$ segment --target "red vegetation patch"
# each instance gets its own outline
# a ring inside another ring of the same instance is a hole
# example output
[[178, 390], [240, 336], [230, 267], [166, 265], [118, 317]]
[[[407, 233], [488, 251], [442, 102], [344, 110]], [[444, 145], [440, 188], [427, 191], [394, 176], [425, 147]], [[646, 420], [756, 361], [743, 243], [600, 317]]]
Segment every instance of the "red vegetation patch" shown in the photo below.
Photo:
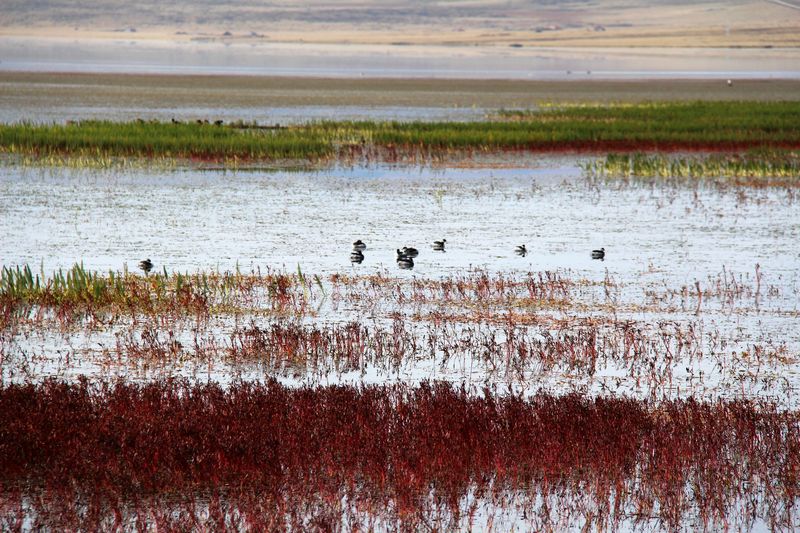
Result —
[[[788, 523], [800, 486], [800, 415], [749, 401], [702, 403], [690, 400], [652, 404], [631, 399], [541, 395], [528, 399], [485, 392], [477, 396], [447, 385], [301, 388], [293, 389], [276, 384], [238, 384], [229, 388], [181, 383], [96, 385], [49, 382], [39, 385], [8, 385], [0, 389], [0, 499], [4, 529], [21, 527], [23, 518], [51, 528], [178, 527], [199, 526], [280, 529], [290, 526], [316, 529], [380, 523], [417, 528], [437, 516], [446, 525], [469, 524], [477, 508], [476, 500], [511, 507], [533, 526], [549, 523], [561, 512], [611, 527], [620, 519], [655, 520], [671, 529], [689, 519], [717, 525], [745, 511], [774, 525]], [[572, 498], [561, 510], [547, 507], [553, 499]]]

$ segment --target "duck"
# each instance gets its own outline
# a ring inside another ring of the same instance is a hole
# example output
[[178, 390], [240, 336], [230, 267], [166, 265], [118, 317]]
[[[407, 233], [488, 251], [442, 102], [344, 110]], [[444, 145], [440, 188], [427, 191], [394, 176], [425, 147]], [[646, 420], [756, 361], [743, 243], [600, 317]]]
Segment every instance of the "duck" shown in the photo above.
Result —
[[604, 259], [605, 255], [605, 249], [606, 248], [602, 247], [601, 248], [596, 250], [592, 250], [591, 255], [593, 259]]
[[358, 250], [362, 251], [366, 249], [367, 247], [365, 243], [359, 239], [353, 242], [353, 246], [354, 250]]
[[153, 266], [153, 264], [149, 258], [146, 259], [141, 261], [140, 261], [138, 265], [140, 269], [144, 271], [146, 275], [147, 274], [152, 270]]
[[402, 269], [413, 269], [414, 265], [414, 262], [412, 258], [407, 256], [400, 256], [397, 260], [398, 266]]
[[433, 249], [437, 251], [444, 251], [446, 242], [447, 242], [445, 238], [441, 240], [433, 241]]
[[357, 249], [351, 252], [350, 257], [350, 261], [354, 263], [359, 263], [363, 262], [364, 258], [364, 254], [359, 250]]
[[403, 247], [403, 255], [404, 255], [411, 258], [416, 257], [419, 255], [419, 251], [415, 248], [411, 247]]
[[515, 252], [518, 255], [520, 255], [524, 257], [528, 252], [525, 244], [516, 247]]

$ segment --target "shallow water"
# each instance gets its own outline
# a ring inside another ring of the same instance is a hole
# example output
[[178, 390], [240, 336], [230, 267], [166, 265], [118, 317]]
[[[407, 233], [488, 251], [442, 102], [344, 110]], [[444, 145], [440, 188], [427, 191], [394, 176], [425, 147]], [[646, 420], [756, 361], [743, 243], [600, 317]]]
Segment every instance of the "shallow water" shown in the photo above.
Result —
[[[102, 105], [62, 105], [55, 102], [47, 108], [27, 104], [22, 93], [18, 99], [18, 104], [0, 108], [0, 123], [32, 122], [37, 123], [63, 123], [73, 120], [98, 120], [131, 121], [138, 119], [166, 121], [173, 119], [184, 121], [206, 120], [210, 119], [228, 122], [242, 121], [270, 125], [302, 124], [317, 121], [328, 120], [465, 121], [483, 120], [489, 111], [479, 107], [457, 107], [355, 106], [326, 105], [279, 107], [270, 106], [254, 107], [228, 107], [224, 109], [192, 106], [153, 106], [148, 103], [135, 103], [110, 107]], [[91, 102], [91, 96], [87, 94], [87, 100]]]
[[[478, 320], [465, 324], [438, 324], [409, 317], [424, 306], [399, 304], [391, 297], [374, 306], [317, 294], [313, 312], [297, 321], [320, 328], [351, 320], [385, 332], [397, 312], [418, 341], [417, 350], [406, 350], [398, 366], [386, 361], [342, 370], [323, 358], [320, 367], [301, 361], [277, 370], [261, 360], [230, 361], [225, 355], [237, 329], [254, 325], [264, 328], [281, 321], [270, 315], [214, 315], [206, 324], [192, 318], [128, 317], [60, 326], [54, 320], [0, 329], [0, 384], [41, 381], [47, 378], [146, 381], [175, 377], [198, 383], [277, 380], [287, 385], [419, 383], [432, 380], [449, 381], [478, 396], [487, 388], [497, 394], [551, 392], [648, 399], [691, 398], [702, 400], [753, 398], [791, 409], [800, 408], [800, 273], [797, 246], [800, 224], [798, 200], [787, 191], [677, 184], [597, 183], [583, 178], [575, 160], [564, 158], [516, 169], [353, 168], [314, 172], [128, 171], [85, 171], [0, 167], [0, 256], [2, 265], [41, 264], [46, 272], [82, 260], [88, 269], [132, 269], [146, 255], [161, 269], [188, 271], [262, 268], [320, 274], [381, 272], [404, 280], [464, 275], [471, 267], [510, 277], [548, 269], [584, 284], [573, 289], [574, 303], [567, 311], [549, 309], [526, 311], [539, 318], [613, 318], [644, 331], [648, 343], [642, 359], [601, 361], [591, 373], [558, 361], [549, 369], [535, 362], [519, 372], [482, 356], [484, 339], [507, 340], [503, 323]], [[608, 515], [608, 489], [592, 490], [593, 470], [576, 469], [569, 482], [541, 495], [535, 482], [522, 493], [502, 492], [506, 500], [478, 495], [468, 486], [457, 503], [461, 518], [434, 511], [431, 523], [460, 528], [543, 529], [580, 530]], [[776, 476], [754, 483], [745, 467], [741, 477], [726, 478], [726, 498], [715, 505], [714, 523], [749, 531], [768, 531], [778, 514], [789, 530], [798, 520], [796, 498], [770, 489]], [[654, 497], [643, 474], [631, 474], [628, 496], [615, 494], [613, 528], [620, 531], [661, 531], [665, 523], [657, 509], [642, 514], [638, 498], [652, 498], [662, 506], [658, 491]], [[734, 279], [747, 289], [736, 297], [709, 296], [698, 313], [693, 298], [667, 294], [698, 281], [709, 289], [721, 280]], [[674, 528], [693, 531], [710, 525], [690, 481]], [[159, 355], [131, 356], [126, 347], [147, 347], [145, 332], [156, 332], [158, 346], [177, 340], [185, 349], [163, 359]], [[421, 250], [413, 271], [399, 270], [394, 263], [394, 248], [414, 245]], [[688, 339], [672, 333], [690, 327], [699, 333], [699, 342], [674, 359], [665, 355]], [[351, 242], [359, 237], [367, 243], [363, 265], [349, 264]], [[26, 525], [51, 504], [44, 500], [25, 508]], [[513, 334], [538, 339], [549, 329], [521, 326]], [[785, 347], [780, 357], [753, 357], [757, 347]], [[429, 243], [446, 237], [447, 252], [434, 252]], [[605, 261], [591, 260], [591, 249], [605, 246]], [[764, 292], [752, 294], [758, 263]], [[532, 252], [523, 258], [514, 254], [514, 247], [524, 242]], [[190, 496], [205, 520], [203, 494]], [[435, 344], [435, 337], [451, 344], [446, 358]], [[219, 350], [205, 358], [200, 352], [209, 345]], [[372, 527], [383, 525], [380, 509]], [[612, 279], [610, 292], [601, 282]], [[369, 506], [358, 511], [370, 518]]]
[[[561, 158], [532, 162], [528, 168], [485, 169], [365, 167], [296, 172], [149, 171], [87, 171], [3, 167], [0, 194], [0, 257], [4, 266], [28, 264], [48, 272], [82, 261], [89, 270], [135, 269], [139, 260], [149, 256], [159, 271], [272, 270], [321, 275], [381, 273], [403, 280], [459, 275], [476, 268], [510, 276], [547, 270], [594, 285], [574, 289], [574, 306], [566, 311], [542, 311], [560, 318], [606, 316], [633, 321], [655, 340], [679, 327], [700, 331], [699, 357], [674, 361], [669, 384], [648, 385], [623, 364], [605, 363], [590, 375], [558, 369], [543, 372], [535, 368], [515, 377], [493, 369], [472, 352], [459, 352], [448, 361], [428, 358], [422, 351], [395, 369], [375, 365], [344, 372], [325, 367], [280, 376], [285, 383], [380, 383], [397, 379], [413, 384], [426, 379], [445, 379], [480, 389], [486, 382], [521, 388], [527, 394], [540, 390], [672, 396], [755, 396], [795, 404], [800, 397], [800, 333], [798, 329], [800, 206], [788, 191], [680, 184], [598, 183], [583, 178], [576, 159]], [[194, 358], [160, 364], [125, 363], [125, 352], [117, 350], [120, 336], [138, 342], [144, 323], [123, 323], [98, 329], [9, 332], [0, 342], [4, 379], [72, 378], [82, 374], [140, 380], [179, 375], [198, 380], [263, 379], [272, 372], [258, 365]], [[322, 297], [307, 323], [320, 325], [354, 320], [374, 328], [389, 328], [394, 310], [408, 315], [420, 309], [394, 305], [391, 298], [373, 307], [346, 301], [338, 305]], [[233, 331], [254, 319], [246, 316], [215, 319], [202, 331], [190, 322], [169, 325], [186, 349], [198, 342], [227, 347]], [[738, 297], [706, 297], [698, 314], [695, 299], [667, 294], [698, 282], [706, 289], [732, 276], [748, 289]], [[420, 251], [413, 270], [400, 270], [395, 262], [396, 248], [415, 245]], [[783, 349], [784, 357], [751, 366], [748, 359], [757, 346], [770, 350]], [[368, 243], [363, 264], [350, 264], [351, 243], [358, 238]], [[478, 322], [468, 335], [505, 335], [503, 326]], [[415, 327], [422, 342], [439, 330], [423, 323]], [[592, 260], [590, 251], [601, 246], [606, 249], [605, 261]], [[433, 251], [431, 241], [447, 238], [446, 252]], [[523, 242], [531, 252], [522, 258], [513, 252]], [[756, 264], [761, 275], [761, 293], [755, 297]], [[603, 280], [611, 280], [618, 287], [604, 294]], [[268, 327], [272, 319], [255, 317], [258, 327]], [[543, 331], [534, 329], [528, 334], [537, 339]], [[456, 326], [450, 338], [462, 335]]]
[[[149, 256], [159, 270], [180, 271], [264, 267], [296, 269], [323, 274], [341, 271], [364, 273], [387, 270], [400, 275], [436, 276], [472, 266], [492, 271], [573, 269], [583, 276], [609, 274], [627, 279], [665, 273], [671, 281], [686, 283], [720, 273], [723, 266], [738, 272], [752, 272], [757, 264], [775, 278], [796, 276], [800, 253], [794, 244], [800, 234], [800, 207], [781, 190], [753, 191], [743, 196], [732, 190], [663, 186], [595, 186], [584, 180], [575, 160], [551, 160], [538, 168], [501, 169], [357, 168], [314, 172], [128, 171], [86, 171], [3, 168], [0, 196], [0, 256], [4, 265], [42, 264], [46, 272], [82, 261], [88, 269], [121, 269]], [[403, 246], [414, 246], [422, 250], [411, 273], [397, 271], [394, 250]], [[368, 243], [363, 264], [350, 265], [351, 243], [358, 238]], [[590, 251], [604, 246], [607, 251], [605, 261], [592, 260]], [[432, 240], [447, 238], [446, 252], [432, 251]], [[525, 244], [530, 252], [525, 258], [514, 255], [515, 246]]]

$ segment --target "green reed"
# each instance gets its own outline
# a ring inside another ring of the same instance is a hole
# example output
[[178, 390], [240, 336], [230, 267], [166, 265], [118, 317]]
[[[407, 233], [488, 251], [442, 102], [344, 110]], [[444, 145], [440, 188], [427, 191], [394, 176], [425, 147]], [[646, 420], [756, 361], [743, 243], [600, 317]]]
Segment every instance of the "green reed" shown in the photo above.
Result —
[[743, 154], [711, 154], [699, 156], [668, 156], [660, 154], [611, 154], [600, 160], [585, 165], [584, 169], [589, 176], [604, 178], [667, 178], [690, 179], [725, 179], [756, 184], [800, 185], [800, 153], [792, 151], [756, 151]]
[[408, 154], [430, 156], [459, 151], [548, 150], [570, 149], [608, 151], [699, 149], [738, 150], [760, 147], [800, 147], [800, 102], [695, 102], [618, 105], [545, 106], [537, 110], [501, 111], [491, 120], [470, 122], [325, 121], [287, 127], [264, 127], [243, 123], [218, 126], [193, 122], [186, 123], [85, 121], [66, 124], [41, 124], [21, 123], [0, 125], [0, 152], [45, 160], [57, 165], [61, 159], [91, 166], [95, 160], [109, 166], [118, 158], [147, 158], [212, 160], [235, 166], [241, 161], [263, 160], [268, 161], [327, 160], [374, 154], [386, 158]]
[[27, 301], [48, 301], [56, 304], [63, 301], [84, 302], [108, 302], [124, 292], [123, 277], [110, 272], [108, 277], [88, 271], [80, 264], [76, 264], [70, 269], [65, 271], [60, 269], [47, 279], [42, 271], [34, 275], [29, 265], [14, 268], [4, 267], [0, 273], [0, 299], [4, 300]]
[[207, 272], [188, 274], [162, 272], [145, 275], [134, 274], [126, 270], [121, 272], [109, 271], [105, 273], [89, 271], [80, 263], [68, 269], [60, 269], [47, 277], [44, 272], [34, 273], [30, 266], [4, 267], [0, 271], [0, 307], [6, 310], [26, 312], [33, 307], [61, 312], [131, 312], [135, 313], [170, 312], [206, 315], [210, 313], [235, 311], [255, 306], [268, 310], [289, 310], [302, 307], [311, 296], [312, 282], [293, 275], [273, 273]]

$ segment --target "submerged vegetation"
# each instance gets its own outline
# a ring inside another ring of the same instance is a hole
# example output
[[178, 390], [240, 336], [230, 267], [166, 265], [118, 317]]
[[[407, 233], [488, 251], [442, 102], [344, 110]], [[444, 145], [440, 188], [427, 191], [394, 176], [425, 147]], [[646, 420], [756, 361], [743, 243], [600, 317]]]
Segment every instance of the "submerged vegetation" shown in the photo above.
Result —
[[[686, 286], [648, 285], [637, 297], [611, 277], [596, 282], [564, 272], [493, 273], [475, 269], [434, 279], [393, 277], [381, 274], [354, 276], [333, 274], [325, 278], [302, 273], [248, 272], [151, 273], [144, 275], [122, 272], [97, 273], [78, 265], [46, 277], [28, 267], [3, 268], [0, 283], [0, 379], [36, 378], [30, 370], [49, 358], [25, 338], [32, 329], [59, 343], [78, 328], [95, 340], [84, 346], [71, 346], [69, 358], [47, 367], [65, 376], [92, 367], [137, 370], [223, 365], [228, 373], [250, 372], [318, 382], [347, 375], [397, 376], [421, 364], [440, 376], [480, 376], [520, 384], [541, 385], [560, 375], [612, 384], [607, 369], [620, 369], [636, 390], [657, 394], [683, 386], [682, 370], [702, 360], [714, 379], [750, 380], [750, 373], [736, 370], [752, 364], [758, 369], [753, 380], [792, 391], [789, 381], [777, 383], [769, 372], [796, 364], [797, 351], [792, 345], [762, 334], [742, 338], [688, 317], [707, 312], [759, 313], [759, 301], [781, 303], [781, 290], [763, 281], [758, 265], [754, 277], [723, 270], [721, 274]], [[788, 321], [797, 317], [796, 309], [778, 313]]]
[[778, 410], [773, 405], [749, 400], [703, 403], [690, 400], [650, 402], [625, 398], [539, 395], [526, 399], [515, 394], [469, 391], [443, 384], [287, 388], [272, 381], [265, 384], [193, 385], [183, 382], [65, 384], [49, 381], [39, 384], [0, 386], [0, 480], [3, 529], [18, 529], [23, 522], [36, 529], [258, 529], [506, 529], [520, 527], [535, 529], [594, 527], [613, 530], [621, 524], [677, 530], [683, 527], [748, 529], [760, 522], [780, 530], [797, 526], [800, 421], [797, 413]]
[[482, 269], [471, 269], [434, 279], [422, 278], [404, 279], [381, 274], [351, 276], [337, 273], [323, 278], [317, 274], [291, 273], [256, 269], [248, 272], [215, 270], [187, 273], [160, 271], [144, 274], [122, 271], [92, 271], [77, 263], [73, 267], [46, 274], [42, 268], [36, 273], [29, 265], [0, 268], [0, 329], [19, 322], [43, 322], [52, 315], [65, 325], [89, 316], [106, 315], [126, 316], [149, 315], [203, 318], [228, 315], [313, 316], [326, 301], [334, 308], [343, 303], [349, 309], [374, 315], [379, 311], [389, 318], [402, 310], [410, 318], [421, 320], [508, 324], [512, 322], [535, 324], [550, 322], [549, 317], [559, 313], [596, 311], [613, 313], [628, 311], [684, 312], [690, 310], [701, 311], [704, 303], [715, 302], [732, 309], [739, 301], [778, 297], [781, 293], [773, 284], [761, 287], [758, 268], [754, 279], [727, 271], [691, 286], [650, 288], [642, 293], [643, 302], [611, 302], [623, 286], [608, 276], [601, 281], [593, 281], [566, 271], [543, 271], [511, 274], [491, 273]]
[[325, 121], [289, 127], [244, 127], [240, 124], [216, 126], [202, 123], [186, 123], [83, 121], [66, 124], [37, 125], [28, 123], [0, 125], [0, 151], [25, 157], [44, 158], [51, 162], [116, 158], [180, 158], [218, 161], [234, 165], [240, 161], [325, 160], [365, 157], [392, 160], [408, 157], [435, 157], [457, 152], [530, 151], [741, 150], [755, 148], [800, 148], [800, 104], [793, 102], [696, 102], [625, 105], [547, 107], [534, 111], [503, 111], [494, 120], [475, 122], [415, 122]]

